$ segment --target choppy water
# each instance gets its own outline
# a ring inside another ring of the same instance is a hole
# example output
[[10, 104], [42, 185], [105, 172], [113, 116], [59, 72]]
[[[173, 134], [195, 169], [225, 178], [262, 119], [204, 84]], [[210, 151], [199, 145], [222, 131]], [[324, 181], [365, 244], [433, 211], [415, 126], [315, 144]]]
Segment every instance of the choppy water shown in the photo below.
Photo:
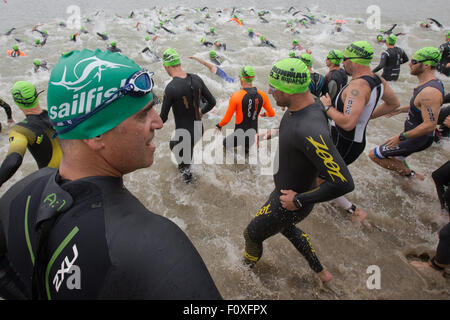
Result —
[[[321, 261], [335, 278], [330, 286], [323, 287], [302, 257], [284, 237], [277, 235], [264, 242], [264, 256], [252, 271], [241, 264], [244, 242], [242, 232], [250, 220], [265, 202], [273, 187], [272, 177], [260, 174], [261, 165], [218, 165], [200, 164], [193, 167], [197, 180], [196, 185], [185, 185], [180, 179], [175, 165], [170, 161], [168, 142], [174, 128], [172, 115], [156, 137], [157, 148], [154, 165], [124, 177], [127, 187], [150, 209], [175, 221], [188, 235], [202, 256], [224, 298], [229, 299], [450, 299], [449, 280], [417, 271], [409, 266], [406, 255], [410, 253], [434, 253], [438, 240], [437, 231], [449, 221], [442, 215], [430, 173], [450, 158], [450, 141], [435, 144], [425, 151], [411, 156], [408, 162], [413, 169], [426, 175], [425, 182], [408, 185], [406, 180], [374, 165], [367, 157], [370, 149], [403, 130], [405, 114], [394, 117], [372, 120], [368, 126], [366, 151], [350, 168], [357, 188], [347, 198], [369, 211], [369, 217], [363, 225], [353, 225], [341, 210], [329, 203], [317, 205], [308, 218], [299, 225], [308, 233]], [[106, 31], [122, 51], [142, 66], [155, 72], [156, 94], [162, 97], [164, 87], [171, 80], [158, 61], [139, 53], [147, 45], [145, 41], [146, 29], [150, 30], [162, 20], [183, 12], [184, 16], [166, 24], [176, 35], [158, 31], [160, 38], [151, 46], [160, 56], [168, 46], [177, 49], [181, 56], [184, 70], [199, 74], [217, 99], [217, 107], [204, 117], [205, 128], [213, 128], [225, 113], [230, 95], [238, 89], [238, 84], [225, 84], [199, 64], [187, 58], [190, 54], [206, 59], [209, 51], [198, 42], [213, 25], [218, 36], [207, 40], [219, 39], [227, 44], [228, 51], [218, 53], [225, 58], [223, 69], [231, 76], [237, 76], [242, 64], [252, 65], [256, 72], [256, 86], [267, 92], [267, 75], [274, 62], [287, 56], [293, 39], [297, 38], [303, 46], [313, 50], [314, 69], [324, 75], [327, 71], [324, 60], [329, 49], [343, 49], [354, 40], [370, 40], [375, 48], [374, 68], [384, 47], [374, 43], [377, 31], [355, 23], [355, 18], [367, 19], [366, 8], [373, 3], [363, 1], [359, 3], [322, 1], [309, 4], [309, 10], [325, 22], [314, 25], [295, 36], [285, 27], [287, 19], [294, 19], [287, 11], [291, 4], [283, 2], [275, 4], [268, 2], [249, 3], [247, 8], [239, 8], [238, 16], [245, 20], [243, 28], [229, 21], [233, 2], [222, 6], [223, 13], [219, 15], [211, 4], [208, 11], [212, 18], [204, 19], [205, 12], [193, 10], [209, 4], [184, 2], [184, 7], [174, 7], [180, 3], [169, 1], [173, 8], [146, 5], [140, 1], [129, 1], [126, 5], [113, 1], [58, 1], [59, 6], [52, 6], [53, 1], [39, 2], [30, 9], [30, 2], [9, 0], [8, 4], [0, 3], [0, 27], [7, 29], [14, 26], [18, 29], [10, 36], [0, 36], [1, 87], [0, 96], [12, 104], [15, 121], [24, 117], [11, 100], [9, 91], [16, 80], [27, 80], [35, 83], [39, 90], [46, 89], [49, 72], [33, 73], [33, 58], [46, 59], [52, 67], [63, 51], [85, 48], [105, 48], [108, 43], [100, 40], [94, 33]], [[405, 10], [407, 6], [419, 6], [421, 1], [380, 2], [383, 30], [395, 23], [400, 24], [394, 31], [408, 33], [399, 37], [398, 43], [410, 56], [420, 47], [432, 45], [438, 47], [444, 40], [444, 32], [420, 29], [417, 22], [429, 16], [448, 26], [445, 1], [437, 1], [423, 9], [423, 17], [414, 17], [416, 10]], [[83, 24], [90, 33], [81, 35], [76, 43], [69, 41], [69, 36], [77, 31], [59, 27], [58, 23], [67, 19], [66, 7], [74, 3], [80, 6], [83, 19], [86, 15], [93, 21]], [[404, 106], [408, 103], [417, 80], [409, 74], [409, 66], [403, 65], [399, 82], [391, 84]], [[15, 182], [37, 169], [34, 161], [28, 152], [22, 167], [0, 190], [0, 195]], [[256, 47], [246, 36], [248, 26], [263, 34], [277, 46], [277, 50]], [[377, 264], [381, 271], [381, 290], [370, 290], [367, 286], [367, 267]], [[42, 23], [41, 29], [46, 29], [50, 36], [46, 46], [38, 49], [31, 44], [38, 34], [30, 31], [35, 23]], [[29, 55], [18, 59], [8, 58], [4, 52], [16, 43], [14, 38], [29, 39], [18, 46]], [[0, 109], [0, 120], [6, 129], [0, 135], [0, 159], [7, 153], [8, 143], [5, 113]], [[260, 118], [260, 128], [277, 128], [283, 112], [276, 108], [276, 118]], [[330, 16], [346, 20], [343, 32], [332, 35], [333, 26], [327, 23]], [[257, 10], [268, 9], [272, 13], [265, 17], [271, 22], [264, 25], [250, 9], [252, 5]], [[439, 75], [448, 90], [450, 81]], [[190, 25], [195, 32], [185, 32], [186, 25]], [[137, 15], [133, 18], [127, 18], [131, 10]], [[206, 24], [194, 25], [196, 20], [203, 20]], [[41, 105], [46, 105], [45, 93], [41, 99]], [[139, 30], [134, 26], [141, 21]], [[208, 140], [203, 144], [212, 147]]]

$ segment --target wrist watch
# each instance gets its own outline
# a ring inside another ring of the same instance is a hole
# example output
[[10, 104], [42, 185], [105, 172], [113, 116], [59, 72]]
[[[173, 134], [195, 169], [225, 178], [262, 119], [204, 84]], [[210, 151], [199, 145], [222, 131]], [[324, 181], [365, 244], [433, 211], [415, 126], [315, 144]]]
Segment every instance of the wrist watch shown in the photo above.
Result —
[[328, 111], [332, 106], [330, 105], [329, 106], [325, 106], [324, 108], [326, 114]]
[[301, 198], [298, 195], [298, 193], [294, 198], [294, 203], [296, 207], [300, 209], [302, 208], [302, 204], [299, 198]]
[[404, 132], [400, 134], [399, 137], [399, 141], [405, 141], [407, 138], [408, 140], [408, 138], [405, 132]]

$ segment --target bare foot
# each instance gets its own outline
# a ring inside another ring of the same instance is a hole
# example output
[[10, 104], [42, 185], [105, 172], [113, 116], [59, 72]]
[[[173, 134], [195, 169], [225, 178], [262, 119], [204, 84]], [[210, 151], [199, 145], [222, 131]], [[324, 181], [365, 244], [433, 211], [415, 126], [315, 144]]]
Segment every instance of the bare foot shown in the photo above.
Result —
[[317, 274], [320, 279], [324, 284], [332, 280], [332, 275], [325, 269], [323, 270]]
[[354, 222], [360, 222], [360, 223], [364, 221], [367, 217], [367, 212], [359, 208], [356, 208], [355, 212], [352, 214], [351, 215], [351, 220]]
[[424, 181], [425, 178], [424, 175], [421, 174], [416, 172], [413, 177], [414, 178], [415, 178], [421, 181]]
[[413, 267], [420, 268], [427, 268], [432, 269], [429, 263], [428, 262], [420, 261], [413, 261], [409, 262]]

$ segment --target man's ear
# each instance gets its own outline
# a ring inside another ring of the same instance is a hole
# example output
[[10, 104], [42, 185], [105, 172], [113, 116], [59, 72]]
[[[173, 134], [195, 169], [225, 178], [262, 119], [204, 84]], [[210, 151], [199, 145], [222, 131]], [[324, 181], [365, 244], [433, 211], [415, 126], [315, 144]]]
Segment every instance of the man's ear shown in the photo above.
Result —
[[81, 140], [90, 148], [95, 151], [99, 151], [105, 148], [104, 136], [102, 135], [100, 135], [94, 138], [86, 139]]

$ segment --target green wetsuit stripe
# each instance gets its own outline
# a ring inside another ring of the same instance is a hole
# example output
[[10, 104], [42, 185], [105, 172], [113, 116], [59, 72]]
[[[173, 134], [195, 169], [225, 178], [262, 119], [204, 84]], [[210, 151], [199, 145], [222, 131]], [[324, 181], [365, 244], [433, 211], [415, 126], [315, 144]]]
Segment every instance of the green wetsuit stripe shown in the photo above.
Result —
[[74, 236], [78, 233], [79, 229], [78, 227], [74, 227], [74, 228], [63, 241], [58, 247], [52, 256], [47, 267], [45, 277], [46, 289], [48, 300], [51, 300], [49, 284], [48, 278], [49, 276], [50, 270], [57, 257], [58, 257], [61, 252], [67, 245]]
[[25, 210], [25, 234], [27, 246], [29, 251], [32, 263], [34, 266], [35, 260], [35, 259], [31, 244], [28, 227], [28, 215], [29, 205], [31, 198], [31, 196], [28, 196]]

